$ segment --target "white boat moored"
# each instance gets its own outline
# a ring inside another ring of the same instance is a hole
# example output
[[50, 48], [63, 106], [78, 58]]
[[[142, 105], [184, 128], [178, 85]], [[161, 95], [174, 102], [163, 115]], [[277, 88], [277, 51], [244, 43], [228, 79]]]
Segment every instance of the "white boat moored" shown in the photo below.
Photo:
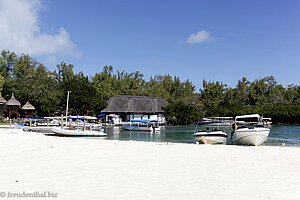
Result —
[[256, 146], [260, 145], [267, 140], [270, 130], [269, 128], [261, 127], [243, 127], [239, 128], [238, 126], [238, 129], [234, 132], [234, 136], [233, 136], [235, 145], [236, 144], [245, 145]]
[[60, 136], [73, 136], [71, 137], [79, 136], [100, 137], [107, 136], [107, 134], [102, 131], [98, 131], [84, 130], [77, 130], [72, 128], [70, 129], [64, 129], [56, 128], [52, 128], [52, 131], [55, 135]]
[[202, 131], [198, 131], [194, 133], [194, 136], [196, 140], [203, 144], [226, 144], [227, 142], [227, 134], [224, 132], [220, 130], [204, 130]]
[[[249, 115], [237, 116], [235, 119], [235, 123], [233, 135], [233, 144], [244, 145], [256, 146], [260, 145], [267, 140], [270, 130], [270, 129], [265, 127], [262, 124], [261, 120], [261, 116], [257, 114], [251, 114], [253, 115]], [[243, 125], [238, 125], [241, 124]]]

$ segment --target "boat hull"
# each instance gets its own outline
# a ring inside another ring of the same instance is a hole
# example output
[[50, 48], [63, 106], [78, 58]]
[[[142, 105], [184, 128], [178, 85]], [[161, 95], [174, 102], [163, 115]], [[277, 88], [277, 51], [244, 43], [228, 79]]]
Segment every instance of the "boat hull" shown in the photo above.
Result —
[[243, 128], [235, 130], [233, 138], [233, 143], [236, 144], [241, 145], [258, 146], [260, 145], [267, 140], [270, 130], [269, 128], [262, 127], [260, 128]]
[[202, 132], [196, 132], [194, 135], [195, 139], [199, 142], [203, 144], [226, 144], [227, 142], [227, 134], [225, 132], [221, 131], [206, 132], [200, 131]]
[[69, 130], [53, 128], [52, 131], [55, 135], [60, 136], [70, 136], [74, 137], [78, 136], [95, 137], [100, 137], [107, 136], [107, 134], [101, 131], [87, 131], [73, 130]]
[[51, 133], [53, 128], [51, 127], [44, 127], [37, 126], [33, 127], [23, 127], [23, 130], [29, 132], [34, 132], [47, 133]]

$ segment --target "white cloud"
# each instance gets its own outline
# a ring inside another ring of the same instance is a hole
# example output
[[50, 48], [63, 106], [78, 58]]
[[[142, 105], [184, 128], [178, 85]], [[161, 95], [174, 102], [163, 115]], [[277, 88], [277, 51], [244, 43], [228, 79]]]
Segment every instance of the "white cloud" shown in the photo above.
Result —
[[192, 43], [190, 44], [197, 43], [201, 43], [214, 40], [216, 39], [212, 37], [210, 33], [211, 32], [204, 31], [206, 30], [202, 30], [196, 33], [192, 33], [187, 39], [187, 43]]
[[80, 54], [75, 44], [71, 42], [70, 37], [66, 30], [62, 27], [58, 30], [56, 34], [52, 34], [42, 33], [40, 27], [40, 21], [38, 13], [43, 7], [40, 0], [0, 0], [0, 50], [7, 49], [19, 54], [24, 53], [32, 55], [47, 55], [51, 56], [56, 55], [65, 55], [76, 56]]

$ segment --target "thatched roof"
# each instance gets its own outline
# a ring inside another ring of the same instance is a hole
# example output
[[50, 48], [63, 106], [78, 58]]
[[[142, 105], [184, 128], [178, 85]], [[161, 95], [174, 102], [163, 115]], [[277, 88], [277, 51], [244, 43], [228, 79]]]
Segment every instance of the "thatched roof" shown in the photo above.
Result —
[[164, 107], [168, 105], [168, 103], [160, 97], [139, 96], [121, 95], [116, 95], [114, 96], [108, 100], [108, 106], [103, 111], [102, 109], [102, 113], [163, 113], [162, 107]]
[[14, 97], [14, 93], [12, 93], [12, 97], [6, 102], [6, 105], [11, 106], [21, 106], [20, 102]]
[[3, 104], [7, 102], [0, 94], [0, 104]]
[[25, 110], [35, 110], [35, 107], [33, 106], [28, 102], [20, 109]]

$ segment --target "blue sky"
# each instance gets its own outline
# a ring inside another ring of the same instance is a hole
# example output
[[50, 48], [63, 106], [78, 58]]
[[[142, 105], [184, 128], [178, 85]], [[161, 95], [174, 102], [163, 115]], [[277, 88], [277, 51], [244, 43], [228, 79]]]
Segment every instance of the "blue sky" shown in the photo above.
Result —
[[[9, 24], [8, 33], [17, 32], [23, 27], [21, 23], [32, 24], [31, 28], [23, 34], [17, 33], [22, 40], [8, 40], [6, 35], [0, 34], [0, 49], [9, 49], [18, 53], [23, 52], [28, 53], [47, 65], [49, 69], [54, 70], [56, 64], [62, 61], [73, 64], [76, 72], [81, 71], [90, 75], [102, 71], [103, 65], [112, 65], [117, 70], [131, 72], [139, 71], [144, 74], [146, 78], [158, 74], [167, 74], [179, 76], [182, 80], [189, 79], [200, 89], [203, 79], [210, 81], [222, 81], [232, 87], [244, 76], [251, 80], [271, 75], [275, 76], [278, 82], [284, 85], [292, 84], [300, 84], [300, 1], [280, 0], [257, 0], [195, 1], [191, 0], [173, 1], [167, 0], [161, 1], [153, 0], [149, 1], [93, 0], [80, 1], [62, 0], [51, 1], [41, 0], [0, 0], [1, 7], [0, 12], [0, 23], [7, 19], [1, 13], [20, 5], [18, 14], [20, 18]], [[24, 38], [28, 38], [27, 45], [19, 46], [26, 42]], [[14, 41], [10, 43], [6, 41]]]

